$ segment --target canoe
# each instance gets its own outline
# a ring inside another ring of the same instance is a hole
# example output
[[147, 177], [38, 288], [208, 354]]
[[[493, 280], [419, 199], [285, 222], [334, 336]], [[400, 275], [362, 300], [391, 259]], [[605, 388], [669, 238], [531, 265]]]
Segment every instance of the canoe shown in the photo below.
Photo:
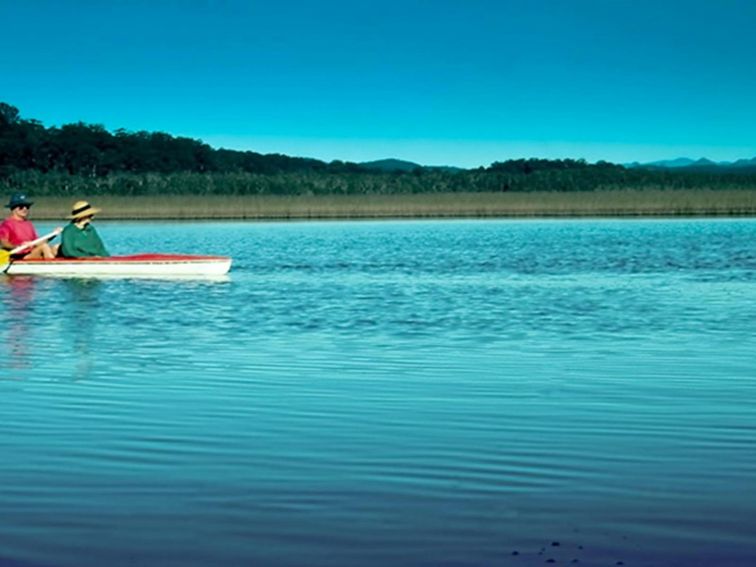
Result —
[[35, 275], [76, 277], [99, 276], [136, 277], [187, 276], [216, 276], [226, 274], [231, 267], [231, 257], [176, 254], [137, 254], [133, 255], [72, 259], [68, 258], [20, 260], [1, 266], [0, 270], [10, 275]]

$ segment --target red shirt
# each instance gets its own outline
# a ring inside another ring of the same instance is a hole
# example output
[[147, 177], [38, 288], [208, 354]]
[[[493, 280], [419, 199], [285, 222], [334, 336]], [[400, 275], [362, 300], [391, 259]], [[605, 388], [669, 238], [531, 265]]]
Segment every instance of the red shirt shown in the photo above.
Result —
[[31, 221], [27, 220], [18, 220], [13, 217], [7, 217], [0, 225], [0, 238], [8, 241], [15, 247], [21, 244], [38, 238], [36, 231]]

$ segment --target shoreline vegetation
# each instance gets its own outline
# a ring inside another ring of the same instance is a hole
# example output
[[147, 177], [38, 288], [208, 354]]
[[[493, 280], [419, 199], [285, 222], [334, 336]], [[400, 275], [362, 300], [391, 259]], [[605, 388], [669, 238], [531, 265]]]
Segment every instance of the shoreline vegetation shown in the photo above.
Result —
[[[133, 196], [95, 195], [81, 197], [103, 210], [97, 217], [103, 220], [275, 220], [449, 218], [621, 217], [704, 216], [756, 216], [756, 190], [617, 190], [606, 191], [503, 193], [441, 193], [429, 194], [286, 196], [264, 195], [189, 195]], [[35, 198], [34, 220], [64, 220], [71, 209], [72, 197], [50, 196]]]
[[672, 168], [614, 164], [604, 161], [589, 163], [581, 159], [511, 159], [472, 169], [431, 167], [390, 159], [365, 164], [213, 148], [201, 141], [158, 132], [116, 130], [111, 133], [101, 125], [71, 124], [48, 128], [36, 120], [22, 118], [17, 108], [0, 101], [0, 193], [23, 192], [35, 201], [34, 219], [65, 219], [73, 202], [85, 199], [103, 209], [103, 219], [333, 219], [481, 217], [654, 216], [756, 216], [756, 160], [740, 160], [725, 167], [701, 160], [689, 166]]

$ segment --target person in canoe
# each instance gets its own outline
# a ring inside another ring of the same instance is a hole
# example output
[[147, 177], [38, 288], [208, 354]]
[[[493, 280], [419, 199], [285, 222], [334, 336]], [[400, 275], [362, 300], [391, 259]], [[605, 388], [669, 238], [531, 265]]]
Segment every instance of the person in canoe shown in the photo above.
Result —
[[[13, 250], [39, 239], [33, 224], [28, 218], [33, 203], [24, 193], [14, 193], [10, 198], [6, 207], [10, 209], [10, 214], [0, 225], [0, 245], [3, 250]], [[51, 259], [56, 257], [58, 245], [51, 246], [47, 241], [30, 245], [13, 254], [14, 259]]]
[[92, 223], [94, 217], [101, 209], [93, 207], [86, 201], [78, 201], [73, 205], [69, 224], [64, 228], [61, 236], [62, 240], [58, 254], [62, 257], [69, 258], [92, 257], [107, 257], [109, 254]]

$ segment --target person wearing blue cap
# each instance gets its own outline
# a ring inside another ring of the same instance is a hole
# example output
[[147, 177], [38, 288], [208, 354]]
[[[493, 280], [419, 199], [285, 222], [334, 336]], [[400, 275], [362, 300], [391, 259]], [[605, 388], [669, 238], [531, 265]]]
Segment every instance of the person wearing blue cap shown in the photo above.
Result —
[[[30, 208], [33, 203], [24, 193], [13, 193], [6, 207], [10, 209], [10, 214], [0, 225], [0, 246], [6, 250], [12, 250], [38, 239], [37, 233], [32, 223], [28, 218]], [[14, 254], [14, 258], [34, 259], [38, 258], [51, 259], [56, 257], [58, 245], [50, 246], [47, 241], [33, 246], [29, 246]]]

